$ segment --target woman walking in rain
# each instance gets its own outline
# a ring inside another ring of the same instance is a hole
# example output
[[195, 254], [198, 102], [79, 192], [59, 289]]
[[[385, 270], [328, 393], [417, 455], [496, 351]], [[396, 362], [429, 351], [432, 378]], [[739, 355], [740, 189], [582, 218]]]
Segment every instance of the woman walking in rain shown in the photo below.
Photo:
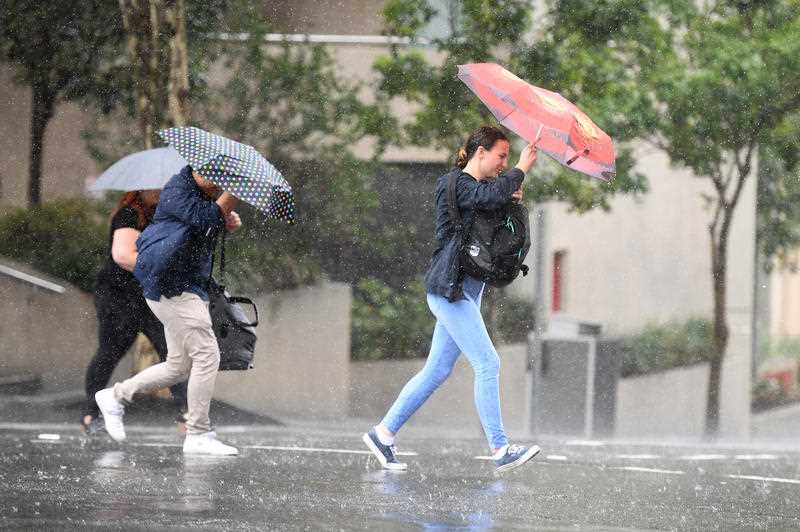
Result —
[[[437, 248], [425, 278], [428, 306], [436, 318], [430, 351], [424, 368], [407, 383], [383, 419], [361, 438], [386, 470], [405, 470], [407, 466], [397, 460], [394, 442], [397, 432], [447, 378], [462, 351], [474, 370], [474, 400], [498, 473], [522, 466], [540, 451], [539, 446], [510, 445], [502, 424], [499, 397], [499, 358], [486, 329], [480, 310], [484, 282], [461, 272], [458, 258], [460, 245], [448, 212], [448, 173], [438, 179], [435, 188]], [[459, 149], [455, 171], [460, 171], [456, 184], [457, 207], [465, 226], [469, 226], [475, 210], [493, 211], [505, 208], [512, 201], [522, 201], [521, 183], [537, 157], [535, 144], [528, 145], [522, 152], [516, 167], [506, 172], [509, 152], [509, 141], [503, 132], [493, 127], [481, 127], [470, 135], [465, 146]]]
[[[150, 340], [162, 361], [166, 360], [167, 346], [162, 325], [147, 306], [141, 287], [132, 273], [137, 256], [136, 241], [143, 230], [151, 223], [160, 195], [160, 190], [139, 190], [125, 193], [112, 216], [107, 261], [96, 277], [95, 296], [95, 305], [98, 321], [98, 337], [99, 347], [86, 372], [86, 401], [81, 420], [81, 428], [88, 434], [95, 433], [100, 412], [95, 399], [95, 393], [106, 387], [116, 366], [132, 345], [140, 331]], [[177, 421], [183, 424], [186, 410], [186, 382], [172, 385], [171, 390], [177, 409]]]

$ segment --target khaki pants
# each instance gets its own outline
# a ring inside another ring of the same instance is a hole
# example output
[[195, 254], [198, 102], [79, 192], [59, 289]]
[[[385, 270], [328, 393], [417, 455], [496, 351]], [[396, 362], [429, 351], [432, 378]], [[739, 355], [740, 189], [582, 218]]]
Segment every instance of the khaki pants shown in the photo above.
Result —
[[114, 393], [117, 400], [129, 404], [133, 399], [134, 394], [170, 386], [188, 378], [188, 410], [187, 433], [198, 434], [210, 431], [209, 409], [219, 365], [220, 357], [217, 340], [213, 331], [207, 303], [196, 294], [185, 292], [178, 296], [167, 298], [162, 296], [158, 302], [147, 299], [147, 304], [164, 326], [168, 352], [166, 361], [155, 365], [114, 386]]

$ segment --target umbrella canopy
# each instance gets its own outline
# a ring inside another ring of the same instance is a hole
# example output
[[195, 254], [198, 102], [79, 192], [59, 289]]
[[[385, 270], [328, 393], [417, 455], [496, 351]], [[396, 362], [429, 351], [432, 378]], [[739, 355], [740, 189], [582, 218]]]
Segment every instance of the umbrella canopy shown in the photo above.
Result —
[[280, 172], [251, 146], [193, 127], [177, 127], [159, 131], [159, 135], [179, 153], [198, 174], [211, 181], [240, 199], [256, 207], [269, 217], [285, 220], [291, 223], [294, 221], [294, 203], [292, 189]]
[[559, 94], [531, 85], [497, 64], [488, 63], [458, 65], [458, 76], [481, 100], [489, 109], [500, 123], [529, 142], [534, 142], [540, 130], [542, 136], [536, 147], [566, 167], [606, 181], [611, 180], [615, 174], [615, 155], [611, 138], [593, 123], [591, 119], [573, 104]]
[[174, 149], [166, 147], [147, 150], [128, 155], [115, 163], [99, 176], [96, 182], [90, 187], [90, 191], [111, 190], [120, 190], [125, 191], [161, 189], [171, 177], [179, 172], [188, 163]]

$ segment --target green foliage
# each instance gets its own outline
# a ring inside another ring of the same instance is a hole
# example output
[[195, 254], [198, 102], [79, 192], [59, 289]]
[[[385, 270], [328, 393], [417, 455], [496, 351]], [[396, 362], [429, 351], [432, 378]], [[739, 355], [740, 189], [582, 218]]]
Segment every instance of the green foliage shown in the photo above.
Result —
[[[490, 334], [496, 343], [527, 343], [528, 334], [534, 330], [534, 306], [533, 301], [508, 295], [505, 290], [486, 288], [484, 298], [484, 319]], [[492, 292], [496, 295], [491, 297]]]
[[384, 13], [386, 14], [387, 24], [386, 33], [390, 35], [402, 37], [413, 38], [430, 20], [434, 12], [427, 4], [427, 0], [389, 0], [384, 6]]
[[791, 401], [796, 401], [798, 397], [789, 395], [786, 391], [780, 384], [773, 380], [762, 379], [756, 381], [752, 386], [751, 400], [752, 410], [756, 412], [783, 405]]
[[[616, 4], [604, 8], [608, 15], [597, 20], [601, 27], [588, 34], [580, 34], [581, 21], [598, 19], [591, 9], [595, 3], [560, 4], [556, 1], [548, 13], [534, 13], [529, 2], [519, 0], [446, 2], [447, 15], [452, 21], [450, 35], [434, 40], [433, 47], [441, 56], [442, 64], [431, 64], [419, 50], [391, 49], [391, 55], [377, 60], [374, 66], [380, 77], [378, 92], [388, 97], [401, 97], [420, 106], [412, 121], [402, 128], [398, 142], [440, 148], [452, 153], [463, 143], [467, 134], [481, 125], [496, 123], [491, 114], [456, 76], [458, 64], [477, 62], [498, 62], [530, 82], [562, 93], [583, 108], [615, 141], [617, 148], [617, 178], [610, 184], [585, 178], [558, 165], [537, 161], [536, 178], [526, 181], [526, 197], [535, 201], [563, 200], [581, 213], [597, 207], [608, 208], [608, 199], [617, 193], [639, 193], [647, 190], [645, 177], [632, 171], [634, 161], [625, 143], [645, 131], [655, 123], [645, 93], [638, 88], [629, 69], [629, 54], [610, 44], [622, 27], [630, 35], [636, 35], [644, 14], [631, 3], [629, 16], [619, 15]], [[407, 3], [401, 11], [392, 1], [384, 11], [386, 31], [390, 34], [413, 38], [436, 12], [427, 2]], [[574, 26], [569, 31], [561, 29], [568, 21]], [[594, 41], [602, 28], [604, 40]]]
[[376, 278], [367, 278], [359, 282], [354, 291], [352, 315], [352, 358], [357, 360], [414, 358], [426, 356], [435, 321], [427, 306], [424, 285], [420, 280], [416, 280], [408, 285], [405, 290], [394, 290]]
[[105, 204], [84, 199], [70, 199], [48, 203], [29, 209], [16, 209], [0, 216], [0, 254], [28, 264], [46, 273], [65, 280], [87, 291], [93, 290], [95, 278], [108, 252], [108, 210]]
[[[312, 281], [343, 257], [340, 250], [371, 241], [368, 224], [379, 201], [372, 185], [376, 163], [357, 159], [353, 153], [353, 144], [365, 138], [389, 138], [383, 131], [393, 123], [380, 103], [364, 104], [359, 97], [360, 85], [339, 80], [333, 59], [323, 45], [284, 43], [265, 46], [263, 38], [268, 28], [257, 19], [245, 19], [235, 28], [248, 34], [247, 40], [219, 45], [219, 53], [230, 74], [222, 86], [208, 86], [204, 103], [196, 107], [200, 123], [223, 134], [254, 146], [279, 168], [293, 187], [297, 210], [297, 226], [290, 227], [277, 223], [260, 221], [257, 212], [245, 217], [244, 223], [252, 229], [245, 230], [234, 247], [245, 264], [239, 275], [258, 289], [285, 288]], [[374, 148], [376, 157], [384, 147], [379, 141]]]
[[800, 360], [800, 337], [792, 336], [785, 336], [783, 337], [771, 337], [765, 338], [761, 347], [761, 358], [787, 358]]
[[[189, 36], [192, 122], [198, 126], [255, 146], [282, 172], [294, 189], [298, 224], [291, 226], [263, 219], [263, 215], [240, 203], [243, 229], [228, 239], [228, 282], [232, 289], [245, 289], [249, 292], [288, 288], [312, 282], [341, 257], [341, 249], [371, 242], [368, 226], [378, 198], [371, 186], [376, 164], [355, 158], [350, 147], [365, 138], [377, 139], [373, 149], [377, 155], [392, 137], [393, 121], [383, 109], [383, 101], [365, 105], [359, 96], [360, 85], [340, 80], [326, 46], [294, 43], [265, 44], [264, 38], [269, 28], [258, 5], [242, 0], [214, 0], [214, 7], [189, 4], [186, 12]], [[124, 154], [123, 149], [134, 149], [113, 124], [103, 123], [84, 134], [97, 159], [107, 164]], [[225, 66], [215, 84], [205, 83], [209, 67], [214, 60]], [[133, 114], [133, 87], [120, 83], [127, 112]], [[219, 34], [240, 35], [241, 40], [210, 37]], [[110, 154], [107, 146], [119, 152]]]
[[[427, 357], [431, 336], [436, 319], [428, 309], [424, 284], [420, 278], [399, 289], [394, 289], [377, 278], [369, 277], [359, 282], [354, 291], [352, 318], [352, 358], [358, 360], [391, 359]], [[506, 295], [503, 290], [485, 291], [483, 309], [484, 319], [490, 335], [496, 343], [526, 342], [528, 333], [533, 330], [533, 306], [530, 302]]]
[[62, 96], [67, 99], [82, 97], [93, 91], [102, 91], [108, 82], [109, 60], [121, 42], [121, 20], [117, 13], [119, 4], [114, 0], [88, 0], [80, 2], [62, 2], [52, 3], [33, 0], [6, 0], [0, 10], [0, 51], [10, 63], [19, 67], [17, 73], [19, 80], [30, 85], [45, 84], [55, 96]]
[[713, 357], [712, 326], [708, 320], [695, 318], [682, 323], [670, 323], [662, 325], [650, 325], [639, 334], [624, 338], [622, 344], [623, 353], [622, 370], [623, 377], [645, 374], [708, 361]]
[[[302, 234], [302, 227], [298, 225], [288, 225], [274, 221], [267, 221], [253, 208], [243, 204], [238, 209], [243, 221], [242, 227], [236, 232], [226, 235], [226, 267], [224, 279], [217, 272], [214, 276], [233, 292], [252, 296], [260, 292], [289, 289], [314, 283], [321, 275], [319, 263], [310, 255], [307, 243]], [[215, 272], [219, 271], [216, 261]]]

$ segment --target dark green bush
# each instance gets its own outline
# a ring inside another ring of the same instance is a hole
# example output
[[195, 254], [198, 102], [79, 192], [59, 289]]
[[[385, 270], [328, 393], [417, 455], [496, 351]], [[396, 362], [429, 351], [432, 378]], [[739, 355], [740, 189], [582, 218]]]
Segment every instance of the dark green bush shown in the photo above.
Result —
[[75, 198], [47, 203], [33, 209], [16, 209], [5, 212], [0, 218], [0, 254], [30, 265], [44, 272], [73, 284], [88, 292], [93, 289], [95, 277], [107, 253], [109, 222], [108, 216], [109, 204], [82, 198]]
[[352, 316], [352, 358], [358, 360], [426, 357], [435, 320], [427, 306], [425, 291], [422, 281], [418, 279], [409, 284], [405, 290], [395, 290], [378, 279], [368, 278], [359, 282], [354, 289]]
[[484, 296], [483, 309], [484, 319], [488, 330], [495, 343], [514, 343], [527, 342], [528, 334], [534, 329], [534, 302], [510, 295], [504, 290], [486, 288]]
[[710, 321], [693, 317], [685, 322], [648, 326], [639, 334], [622, 339], [623, 354], [622, 369], [622, 377], [645, 374], [708, 361], [713, 357], [712, 326]]
[[[432, 332], [436, 320], [428, 308], [423, 282], [419, 278], [401, 290], [395, 290], [380, 280], [373, 278], [368, 278], [359, 282], [354, 291], [352, 317], [352, 358], [359, 360], [427, 357]], [[524, 342], [533, 326], [533, 303], [505, 295], [501, 290], [487, 290], [483, 301], [483, 312], [488, 331], [496, 343]]]

